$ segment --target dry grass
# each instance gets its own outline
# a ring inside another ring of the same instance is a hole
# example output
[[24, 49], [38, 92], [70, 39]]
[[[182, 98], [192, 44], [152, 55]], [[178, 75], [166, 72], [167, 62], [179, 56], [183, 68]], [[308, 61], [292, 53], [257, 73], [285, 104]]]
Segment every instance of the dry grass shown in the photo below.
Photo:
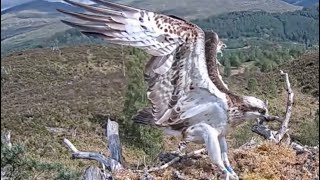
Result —
[[[124, 102], [124, 95], [126, 88], [126, 79], [123, 75], [122, 68], [122, 59], [119, 59], [116, 48], [91, 46], [87, 47], [65, 48], [61, 50], [61, 53], [47, 49], [37, 49], [22, 53], [16, 53], [2, 59], [2, 65], [9, 69], [9, 76], [1, 86], [1, 130], [12, 129], [14, 142], [22, 143], [27, 149], [27, 157], [48, 162], [61, 162], [69, 167], [78, 168], [82, 168], [89, 161], [70, 161], [70, 155], [66, 149], [62, 144], [62, 140], [65, 136], [72, 141], [79, 149], [86, 151], [96, 151], [105, 152], [106, 148], [106, 143], [104, 139], [102, 124], [104, 123], [103, 115], [110, 114], [118, 115], [122, 110]], [[46, 127], [63, 128], [67, 130], [64, 133], [54, 134], [47, 131]]]
[[[313, 179], [317, 176], [319, 176], [319, 154], [308, 154], [306, 153], [297, 155], [292, 149], [282, 145], [276, 145], [266, 142], [252, 149], [231, 149], [229, 157], [233, 166], [241, 179], [248, 180], [274, 180], [297, 179], [309, 180]], [[199, 159], [193, 159], [183, 160], [166, 169], [152, 174], [157, 180], [166, 180], [175, 179], [172, 175], [174, 171], [178, 171], [189, 179], [221, 179], [221, 174], [216, 167], [211, 166], [210, 160], [205, 156]], [[129, 177], [132, 179], [138, 179], [139, 175], [130, 171], [125, 171], [120, 173], [116, 177], [116, 179], [125, 179]]]

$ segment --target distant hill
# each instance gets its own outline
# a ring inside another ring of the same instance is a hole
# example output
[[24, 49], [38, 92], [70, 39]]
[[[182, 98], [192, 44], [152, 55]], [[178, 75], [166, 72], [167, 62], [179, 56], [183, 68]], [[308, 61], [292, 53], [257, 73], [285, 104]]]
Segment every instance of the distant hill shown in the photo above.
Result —
[[[11, 52], [24, 50], [39, 47], [65, 46], [71, 43], [61, 43], [54, 40], [57, 39], [62, 39], [56, 36], [60, 35], [65, 36], [63, 33], [71, 28], [60, 22], [61, 19], [69, 18], [56, 11], [56, 8], [59, 8], [74, 11], [82, 11], [78, 8], [64, 3], [56, 2], [49, 2], [41, 0], [37, 0], [4, 10], [1, 17], [1, 56], [2, 56]], [[132, 5], [133, 6], [171, 14], [179, 15], [183, 18], [193, 18], [206, 17], [226, 12], [248, 10], [264, 10], [270, 12], [278, 12], [291, 11], [301, 9], [301, 7], [294, 6], [278, 0], [268, 1], [270, 0], [260, 0], [256, 1], [246, 0], [232, 0], [224, 1], [220, 0], [188, 1], [155, 1], [157, 0], [145, 1], [119, 0], [118, 2]], [[82, 37], [77, 36], [77, 42], [82, 43], [78, 39]], [[83, 40], [87, 43], [87, 38]]]
[[[167, 12], [167, 13], [181, 16], [187, 19], [202, 18], [218, 14], [229, 12], [237, 11], [256, 10], [260, 10], [270, 12], [279, 12], [292, 11], [297, 10], [302, 8], [285, 2], [281, 0], [257, 0], [253, 1], [249, 0], [203, 0], [199, 1], [187, 0], [182, 1], [178, 0], [109, 0], [111, 1], [131, 5], [131, 6], [150, 10], [158, 12]], [[18, 12], [22, 10], [35, 10], [39, 11], [50, 12], [54, 7], [58, 7], [67, 6], [66, 4], [58, 2], [49, 2], [42, 0], [34, 0], [34, 1], [19, 5], [8, 9], [3, 11], [2, 14], [10, 12]]]
[[284, 84], [283, 79], [280, 75], [280, 70], [288, 72], [290, 77], [292, 86], [297, 90], [305, 94], [313, 95], [315, 98], [319, 98], [319, 52], [313, 51], [305, 54], [297, 59], [288, 61], [272, 71], [267, 73], [254, 72], [246, 75], [241, 74], [233, 76], [230, 84], [235, 84], [233, 85], [245, 89], [247, 85], [246, 81], [251, 77], [257, 78], [259, 89], [261, 94], [267, 94], [271, 91], [271, 87], [275, 85], [278, 89], [284, 90]]
[[220, 15], [216, 16], [212, 16], [208, 18], [194, 20], [193, 22], [197, 24], [203, 28], [209, 30], [213, 30], [217, 32], [221, 38], [229, 38], [252, 37], [262, 37], [267, 39], [282, 40], [287, 40], [309, 44], [319, 44], [319, 10], [315, 7], [310, 8], [305, 8], [301, 10], [292, 12], [279, 13], [257, 12], [243, 11], [245, 12], [234, 12]]
[[[1, 32], [1, 56], [5, 55], [11, 52], [18, 51], [40, 47], [64, 46], [80, 44], [89, 44], [96, 43], [75, 30], [71, 30], [70, 27], [65, 25], [60, 22], [60, 19], [70, 18], [57, 13], [55, 7], [66, 6], [62, 9], [72, 9], [76, 11], [75, 7], [60, 3], [41, 2], [37, 0], [8, 11], [1, 16]], [[262, 35], [267, 34], [273, 38], [296, 41], [291, 38], [285, 38], [283, 28], [283, 24], [275, 16], [283, 17], [282, 16], [294, 17], [283, 20], [289, 24], [304, 23], [308, 25], [300, 26], [296, 26], [295, 29], [289, 28], [289, 32], [295, 34], [306, 31], [307, 30], [312, 32], [307, 34], [309, 37], [315, 37], [318, 31], [317, 28], [318, 21], [306, 17], [300, 21], [299, 17], [306, 13], [308, 14], [308, 11], [303, 10], [295, 12], [289, 12], [282, 14], [276, 14], [258, 11], [259, 12], [234, 12], [217, 16], [212, 16], [208, 18], [193, 21], [203, 28], [212, 29], [218, 32], [220, 37], [225, 38], [250, 37], [254, 36], [265, 37]], [[31, 10], [33, 6], [39, 2], [47, 7], [39, 11]], [[243, 19], [251, 23], [244, 26], [240, 24]], [[270, 20], [264, 23], [263, 19]], [[310, 26], [310, 28], [303, 28], [306, 26]], [[169, 12], [165, 12], [168, 14], [173, 14]], [[317, 40], [318, 38], [311, 38]], [[302, 40], [295, 40], [300, 42]], [[272, 25], [269, 23], [275, 23]], [[302, 15], [299, 14], [301, 11]]]
[[74, 6], [69, 5], [69, 4], [58, 2], [50, 2], [43, 0], [36, 0], [29, 2], [25, 3], [6, 9], [2, 11], [1, 12], [2, 15], [10, 13], [14, 14], [22, 11], [35, 11], [42, 12], [50, 14], [58, 14], [60, 13], [56, 11], [56, 8], [67, 9], [65, 10], [76, 11], [81, 11], [81, 9]]
[[[48, 38], [59, 32], [63, 32], [71, 28], [61, 23], [60, 20], [66, 17], [60, 13], [56, 11], [56, 7], [57, 8], [67, 9], [73, 11], [83, 11], [78, 8], [64, 3], [56, 2], [49, 2], [41, 0], [36, 0], [30, 2], [13, 7], [5, 10], [1, 12], [1, 43], [2, 47], [1, 52], [11, 51], [9, 49], [21, 50], [26, 49], [26, 47], [32, 48], [36, 47], [39, 43], [44, 41]], [[31, 45], [36, 44], [35, 46]]]
[[300, 6], [307, 7], [313, 6], [317, 4], [319, 4], [319, 0], [282, 0], [284, 1], [291, 4]]
[[256, 11], [277, 12], [281, 12], [292, 11], [301, 9], [301, 7], [295, 6], [280, 0], [254, 0], [256, 1], [248, 0], [200, 0], [196, 1], [192, 0], [139, 0], [132, 0], [129, 4], [135, 7], [139, 7], [159, 12], [180, 16], [186, 19], [204, 18], [213, 15], [230, 12], [239, 11]]

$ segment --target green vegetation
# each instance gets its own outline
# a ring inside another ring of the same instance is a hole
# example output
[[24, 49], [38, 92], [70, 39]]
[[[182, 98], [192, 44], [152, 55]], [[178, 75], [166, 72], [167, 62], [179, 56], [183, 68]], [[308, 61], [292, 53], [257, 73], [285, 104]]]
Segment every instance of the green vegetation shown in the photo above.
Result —
[[5, 56], [11, 53], [15, 52], [24, 51], [29, 49], [40, 48], [58, 48], [72, 46], [78, 45], [103, 44], [103, 40], [96, 38], [89, 37], [84, 35], [77, 30], [75, 29], [70, 29], [65, 31], [57, 33], [52, 36], [40, 39], [36, 39], [17, 44], [13, 44], [7, 43], [2, 44], [1, 52], [1, 56]]
[[[66, 137], [80, 150], [88, 151], [105, 152], [106, 148], [102, 126], [105, 122], [105, 114], [115, 115], [119, 120], [124, 159], [130, 165], [135, 166], [142, 163], [145, 154], [149, 155], [146, 159], [148, 164], [162, 147], [160, 133], [148, 127], [141, 127], [133, 124], [131, 118], [137, 110], [148, 104], [145, 95], [145, 87], [142, 73], [144, 64], [149, 57], [137, 49], [125, 48], [121, 51], [121, 47], [95, 46], [80, 46], [76, 47], [60, 48], [61, 52], [48, 49], [38, 49], [14, 54], [3, 59], [3, 66], [10, 67], [10, 73], [3, 83], [1, 91], [2, 101], [1, 112], [1, 130], [11, 130], [23, 148], [23, 153], [18, 153], [22, 160], [28, 162], [21, 165], [19, 172], [27, 174], [33, 179], [44, 176], [48, 179], [64, 179], [61, 177], [73, 177], [78, 174], [92, 162], [79, 160], [70, 160], [70, 154], [62, 144], [62, 138]], [[306, 79], [312, 88], [311, 92], [316, 89], [318, 73], [318, 54], [311, 53], [280, 67], [285, 71], [290, 71], [290, 78], [294, 82], [295, 101], [290, 128], [293, 135], [303, 142], [303, 137], [298, 137], [305, 134], [299, 132], [303, 121], [310, 122], [315, 119], [313, 111], [319, 107], [314, 103], [317, 99], [309, 94], [304, 94], [299, 89], [301, 80]], [[263, 99], [268, 96], [270, 113], [283, 116], [286, 97], [283, 79], [276, 70], [265, 73], [248, 70], [243, 76], [230, 76], [228, 85], [231, 89], [239, 94], [255, 95]], [[237, 147], [251, 139], [254, 135], [250, 131], [250, 122], [232, 130], [228, 139], [233, 147]], [[246, 90], [249, 78], [256, 78], [256, 91], [250, 92]], [[63, 128], [63, 133], [50, 133], [46, 127]], [[175, 148], [176, 144], [165, 138], [167, 148]], [[269, 91], [269, 84], [273, 81], [274, 89]], [[313, 140], [316, 135], [312, 133], [308, 140]], [[124, 72], [123, 62], [126, 67]], [[274, 92], [273, 96], [270, 92]]]
[[125, 101], [123, 113], [124, 117], [120, 129], [122, 132], [122, 140], [127, 143], [128, 146], [133, 146], [141, 149], [145, 152], [151, 157], [146, 160], [153, 160], [159, 153], [161, 149], [162, 145], [162, 139], [161, 132], [157, 129], [146, 126], [144, 127], [140, 125], [135, 124], [131, 119], [139, 110], [147, 106], [149, 102], [146, 96], [146, 90], [147, 88], [144, 81], [144, 68], [145, 64], [149, 59], [146, 53], [138, 49], [131, 48], [129, 53], [130, 55], [130, 60], [126, 62], [127, 73], [128, 79], [127, 91], [125, 97]]
[[263, 37], [264, 39], [275, 40], [288, 40], [303, 43], [310, 47], [315, 44], [319, 44], [319, 10], [315, 7], [305, 9], [292, 12], [279, 13], [257, 12], [245, 11], [247, 12], [234, 12], [202, 19], [192, 21], [201, 27], [208, 30], [213, 30], [217, 32], [221, 38], [228, 38], [235, 39], [243, 37]]
[[[34, 49], [29, 51], [17, 53], [2, 59], [2, 66], [10, 68], [8, 77], [2, 81], [1, 94], [1, 131], [12, 130], [12, 142], [17, 142], [24, 147], [23, 159], [54, 166], [62, 171], [52, 170], [41, 170], [41, 168], [30, 168], [28, 164], [24, 163], [21, 172], [29, 174], [31, 179], [35, 179], [38, 175], [42, 179], [53, 179], [60, 176], [64, 168], [57, 164], [70, 168], [70, 173], [83, 171], [85, 167], [95, 162], [80, 160], [71, 160], [69, 151], [63, 144], [63, 138], [68, 138], [79, 150], [101, 152], [106, 152], [107, 145], [104, 134], [103, 125], [106, 121], [106, 115], [110, 114], [120, 118], [122, 113], [127, 81], [123, 74], [122, 59], [119, 58], [119, 47], [93, 46], [81, 46], [77, 47], [61, 48], [60, 51], [48, 49]], [[128, 149], [124, 143], [124, 156], [129, 163], [131, 158], [142, 159], [143, 157], [136, 158], [143, 152], [137, 151], [133, 154], [127, 155]], [[128, 61], [128, 49], [123, 49], [124, 61]], [[61, 131], [53, 132], [49, 131], [48, 128], [57, 129]], [[45, 174], [48, 178], [42, 178]]]
[[[279, 13], [255, 12], [234, 12], [202, 19], [198, 19], [193, 21], [201, 27], [207, 30], [213, 30], [217, 32], [221, 38], [227, 38], [227, 44], [229, 48], [234, 48], [241, 47], [249, 43], [246, 40], [254, 38], [260, 38], [255, 44], [262, 44], [266, 42], [274, 42], [285, 41], [298, 42], [307, 47], [311, 47], [319, 44], [319, 16], [318, 9], [314, 8], [307, 8], [293, 12]], [[8, 41], [2, 42], [1, 55], [2, 57], [13, 52], [36, 48], [41, 48], [57, 46], [61, 47], [78, 45], [81, 44], [102, 44], [101, 40], [93, 38], [89, 38], [83, 35], [76, 30], [73, 29], [57, 33], [51, 36], [40, 39], [36, 38], [27, 41], [19, 42], [11, 41], [15, 43]], [[232, 67], [237, 65], [236, 59], [231, 62]]]
[[[68, 138], [80, 150], [102, 152], [106, 152], [106, 146], [103, 127], [106, 121], [107, 113], [116, 118], [120, 125], [120, 132], [124, 158], [128, 164], [140, 162], [145, 158], [148, 165], [162, 148], [162, 137], [160, 132], [154, 129], [133, 124], [131, 117], [141, 108], [148, 104], [145, 92], [146, 88], [143, 79], [143, 71], [144, 63], [150, 58], [140, 50], [129, 48], [114, 47], [104, 46], [78, 46], [62, 48], [58, 51], [49, 49], [37, 49], [13, 54], [2, 59], [2, 65], [10, 69], [7, 78], [2, 80], [1, 93], [1, 130], [12, 130], [13, 140], [19, 141], [24, 150], [21, 154], [22, 159], [42, 163], [35, 168], [30, 168], [29, 164], [23, 163], [20, 169], [34, 179], [39, 174], [47, 174], [52, 179], [58, 177], [63, 173], [81, 172], [87, 166], [94, 162], [90, 161], [74, 160], [70, 159], [70, 153], [62, 143], [63, 137]], [[42, 171], [41, 167], [50, 165], [58, 168], [61, 172], [50, 167]], [[61, 132], [50, 132], [47, 127], [61, 129]], [[70, 171], [64, 171], [60, 164], [66, 167], [70, 167]]]
[[[19, 180], [23, 180], [34, 179], [35, 176], [42, 179], [46, 178], [60, 180], [70, 180], [77, 179], [81, 173], [71, 170], [64, 165], [60, 163], [51, 163], [41, 162], [40, 160], [36, 160], [28, 158], [27, 159], [25, 155], [26, 149], [20, 144], [15, 143], [11, 146], [7, 146], [9, 145], [3, 141], [3, 138], [1, 138], [1, 179], [4, 178]], [[52, 177], [52, 174], [56, 174], [56, 176]], [[3, 134], [0, 135], [3, 137]]]
[[[243, 67], [248, 68], [253, 68], [257, 67], [263, 72], [268, 72], [279, 66], [286, 62], [290, 61], [299, 57], [306, 51], [301, 44], [291, 45], [284, 43], [278, 43], [260, 39], [258, 38], [254, 38], [249, 40], [243, 41], [237, 41], [239, 45], [247, 46], [247, 48], [227, 49], [223, 52], [223, 56], [219, 60], [227, 69], [224, 75], [228, 77], [230, 75], [229, 70], [229, 66], [237, 68]], [[234, 41], [227, 40], [225, 44], [232, 44]], [[251, 66], [246, 65], [249, 61], [254, 63], [249, 63]], [[260, 44], [257, 42], [261, 42]]]
[[299, 142], [305, 145], [309, 145], [314, 146], [319, 145], [319, 110], [317, 110], [316, 114], [315, 112], [315, 117], [313, 121], [304, 121], [302, 124], [301, 129], [297, 130], [299, 131], [299, 135], [296, 138]]
[[227, 78], [231, 74], [229, 66], [238, 68], [247, 62], [253, 61], [255, 67], [257, 67], [263, 72], [269, 72], [280, 65], [286, 62], [299, 57], [308, 49], [317, 48], [319, 43], [319, 11], [314, 7], [293, 12], [279, 13], [255, 12], [234, 12], [217, 16], [213, 16], [206, 19], [200, 19], [192, 21], [206, 30], [212, 30], [216, 31], [228, 47], [224, 52], [222, 58], [221, 56], [220, 61], [225, 67], [225, 72], [224, 74]]
[[255, 92], [257, 89], [257, 80], [255, 78], [251, 78], [248, 80], [248, 84], [247, 87], [250, 92]]
[[[254, 67], [248, 70], [244, 74], [240, 74], [228, 78], [228, 84], [232, 90], [236, 91], [239, 94], [253, 95], [262, 99], [267, 99], [269, 102], [268, 108], [270, 114], [281, 116], [284, 116], [287, 98], [284, 79], [279, 72], [280, 69], [289, 73], [290, 82], [294, 92], [294, 104], [290, 121], [290, 134], [293, 140], [301, 142], [302, 144], [314, 146], [318, 144], [319, 122], [319, 116], [318, 107], [319, 97], [318, 92], [319, 86], [318, 82], [319, 72], [319, 53], [316, 51], [305, 54], [295, 60], [288, 61], [268, 72], [253, 71]], [[248, 142], [254, 135], [250, 132], [251, 122], [248, 122], [243, 125], [245, 126], [234, 129], [231, 133], [231, 137], [235, 138], [237, 142]], [[279, 123], [268, 123], [269, 128], [277, 130], [279, 127]], [[242, 143], [234, 143], [235, 148]]]

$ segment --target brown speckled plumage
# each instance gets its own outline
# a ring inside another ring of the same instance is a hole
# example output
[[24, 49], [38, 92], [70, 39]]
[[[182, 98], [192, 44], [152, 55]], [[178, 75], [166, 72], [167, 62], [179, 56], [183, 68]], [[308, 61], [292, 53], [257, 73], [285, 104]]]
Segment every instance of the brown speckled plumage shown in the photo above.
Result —
[[[193, 92], [202, 93], [206, 96], [214, 96], [218, 98], [212, 101], [222, 101], [222, 104], [228, 104], [229, 107], [237, 107], [238, 110], [250, 110], [250, 108], [244, 104], [242, 98], [231, 93], [220, 78], [216, 62], [216, 56], [219, 39], [216, 33], [204, 33], [203, 30], [194, 24], [183, 19], [173, 16], [169, 16], [127, 6], [102, 0], [90, 0], [103, 6], [94, 6], [68, 0], [64, 0], [68, 3], [84, 8], [91, 13], [81, 13], [69, 12], [62, 10], [57, 10], [68, 15], [85, 21], [87, 23], [81, 23], [70, 21], [62, 21], [65, 23], [80, 30], [83, 33], [90, 36], [96, 36], [102, 38], [108, 42], [114, 44], [130, 46], [140, 48], [152, 56], [145, 68], [145, 79], [148, 85], [148, 89], [147, 96], [151, 103], [151, 108], [147, 108], [141, 111], [136, 117], [137, 121], [145, 121], [151, 117], [153, 122], [160, 126], [169, 126], [173, 127], [188, 126], [189, 120], [183, 119], [180, 116], [188, 110], [183, 108], [180, 103], [191, 104], [195, 107], [199, 105], [197, 94], [189, 95]], [[207, 92], [198, 89], [203, 87]], [[224, 99], [225, 93], [228, 100]], [[208, 83], [211, 79], [212, 83]]]

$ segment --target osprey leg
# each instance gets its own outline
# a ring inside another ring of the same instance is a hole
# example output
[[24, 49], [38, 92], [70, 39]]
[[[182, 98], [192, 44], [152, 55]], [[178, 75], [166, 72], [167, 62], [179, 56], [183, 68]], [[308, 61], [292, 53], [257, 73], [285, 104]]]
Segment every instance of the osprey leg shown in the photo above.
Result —
[[228, 153], [227, 148], [227, 144], [226, 139], [224, 135], [220, 135], [219, 137], [218, 135], [218, 139], [220, 147], [221, 153], [221, 157], [227, 170], [232, 174], [233, 174], [233, 175], [238, 177], [232, 168], [229, 161], [227, 153]]
[[206, 144], [208, 152], [208, 154], [213, 163], [218, 166], [221, 171], [226, 175], [226, 179], [230, 179], [228, 178], [234, 179], [238, 179], [238, 177], [235, 173], [231, 173], [226, 167], [223, 162], [222, 157], [220, 145], [218, 137], [219, 133], [218, 132], [215, 128], [209, 127], [212, 129], [210, 129], [207, 137], [204, 137], [204, 140]]

